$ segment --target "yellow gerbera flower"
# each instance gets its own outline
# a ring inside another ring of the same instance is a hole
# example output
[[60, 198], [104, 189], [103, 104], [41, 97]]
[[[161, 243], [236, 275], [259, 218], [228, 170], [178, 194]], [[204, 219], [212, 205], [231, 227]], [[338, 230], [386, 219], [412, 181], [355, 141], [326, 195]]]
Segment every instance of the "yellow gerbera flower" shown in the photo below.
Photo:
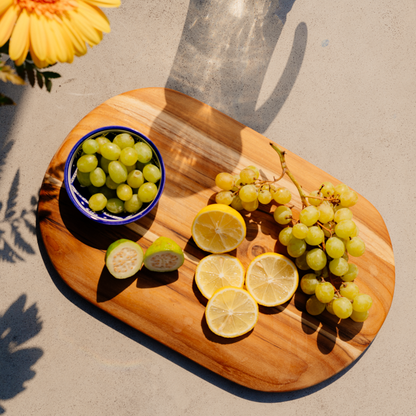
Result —
[[0, 0], [0, 48], [10, 39], [9, 50], [9, 56], [18, 65], [23, 64], [29, 50], [36, 67], [41, 68], [57, 62], [73, 62], [74, 55], [81, 56], [87, 52], [86, 43], [91, 47], [98, 44], [102, 40], [103, 32], [110, 33], [109, 21], [99, 7], [116, 7], [120, 6], [120, 0]]

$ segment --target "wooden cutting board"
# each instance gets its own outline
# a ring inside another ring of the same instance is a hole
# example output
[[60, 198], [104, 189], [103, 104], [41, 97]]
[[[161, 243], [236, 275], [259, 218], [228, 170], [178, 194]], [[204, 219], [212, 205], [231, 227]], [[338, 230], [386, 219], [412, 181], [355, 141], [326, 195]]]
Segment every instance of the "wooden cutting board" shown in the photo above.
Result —
[[[305, 312], [306, 296], [299, 289], [290, 302], [274, 309], [261, 307], [259, 320], [253, 331], [244, 336], [229, 340], [216, 336], [208, 329], [204, 317], [205, 301], [194, 284], [194, 273], [198, 261], [208, 254], [197, 248], [191, 237], [191, 224], [198, 211], [215, 200], [215, 175], [221, 171], [236, 172], [249, 165], [257, 165], [269, 179], [281, 173], [279, 160], [268, 139], [207, 105], [178, 92], [162, 88], [148, 88], [131, 91], [108, 100], [88, 114], [70, 133], [50, 163], [41, 188], [38, 212], [41, 232], [46, 249], [57, 272], [70, 287], [90, 302], [133, 327], [216, 373], [241, 385], [261, 391], [280, 392], [306, 388], [329, 378], [345, 368], [360, 356], [380, 330], [391, 305], [394, 288], [394, 259], [388, 231], [378, 211], [363, 196], [352, 210], [367, 248], [363, 257], [353, 259], [361, 271], [356, 281], [362, 292], [370, 294], [374, 300], [370, 316], [364, 324], [355, 323], [350, 319], [339, 321], [327, 312], [315, 318]], [[167, 179], [164, 193], [156, 208], [146, 218], [127, 226], [108, 226], [96, 224], [84, 216], [71, 204], [63, 184], [64, 164], [71, 149], [82, 136], [94, 129], [109, 125], [121, 125], [136, 129], [150, 138], [158, 147], [166, 165]], [[111, 278], [104, 265], [105, 249], [118, 238], [127, 238], [138, 242], [145, 251], [158, 236], [172, 237], [183, 249], [187, 260], [177, 272], [155, 273], [144, 269], [135, 276], [124, 281]], [[264, 252], [276, 251], [286, 255], [286, 249], [277, 242], [280, 228], [270, 214], [276, 207], [272, 204], [252, 213], [243, 213], [247, 226], [247, 238], [237, 250], [231, 253], [239, 258], [245, 266], [256, 256]], [[316, 190], [323, 181], [340, 182], [287, 150], [286, 162], [306, 191]], [[298, 212], [301, 206], [297, 190], [286, 176], [280, 183], [292, 190], [294, 209]]]

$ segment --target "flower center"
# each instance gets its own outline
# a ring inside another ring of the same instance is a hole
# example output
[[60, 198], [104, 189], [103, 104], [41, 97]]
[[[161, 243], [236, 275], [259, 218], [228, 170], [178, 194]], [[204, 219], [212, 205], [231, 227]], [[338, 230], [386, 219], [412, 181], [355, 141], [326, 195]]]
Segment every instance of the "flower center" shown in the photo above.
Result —
[[16, 4], [22, 9], [26, 9], [30, 13], [35, 13], [39, 15], [44, 15], [50, 17], [78, 8], [78, 4], [76, 0], [14, 0], [15, 4]]

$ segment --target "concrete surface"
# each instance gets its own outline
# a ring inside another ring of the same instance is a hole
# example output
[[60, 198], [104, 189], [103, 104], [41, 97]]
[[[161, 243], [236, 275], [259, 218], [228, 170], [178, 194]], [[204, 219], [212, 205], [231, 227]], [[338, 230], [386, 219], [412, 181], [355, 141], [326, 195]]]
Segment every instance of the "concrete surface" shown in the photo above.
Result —
[[[54, 82], [51, 94], [37, 88], [0, 86], [18, 105], [0, 109], [0, 250], [4, 253], [8, 246], [14, 255], [0, 261], [0, 414], [12, 415], [278, 415], [416, 415], [415, 312], [415, 219], [412, 205], [415, 201], [416, 7], [414, 0], [390, 1], [281, 0], [280, 9], [278, 0], [123, 0], [120, 9], [106, 10], [113, 31], [96, 47], [70, 65], [55, 66], [62, 78]], [[386, 221], [394, 248], [396, 264], [396, 288], [392, 308], [376, 339], [356, 363], [339, 375], [313, 388], [286, 394], [266, 394], [245, 389], [215, 375], [87, 304], [60, 281], [44, 254], [39, 238], [23, 221], [34, 226], [37, 195], [45, 170], [58, 147], [76, 123], [104, 100], [125, 91], [150, 86], [168, 86], [197, 97], [238, 119], [350, 185], [374, 204]], [[6, 205], [15, 203], [14, 214], [5, 218]], [[11, 222], [19, 228], [21, 235], [11, 235]]]

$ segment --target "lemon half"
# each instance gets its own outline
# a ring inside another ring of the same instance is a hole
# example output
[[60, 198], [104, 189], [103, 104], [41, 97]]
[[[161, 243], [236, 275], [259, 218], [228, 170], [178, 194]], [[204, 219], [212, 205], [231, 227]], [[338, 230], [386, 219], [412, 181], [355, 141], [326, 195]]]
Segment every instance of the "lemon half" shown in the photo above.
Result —
[[258, 305], [252, 296], [245, 290], [241, 288], [229, 287], [224, 287], [215, 292], [208, 302], [205, 312], [206, 319], [208, 326], [212, 332], [222, 337], [231, 338], [243, 335], [253, 329], [258, 319]]
[[297, 269], [294, 263], [286, 257], [277, 253], [265, 253], [254, 258], [248, 267], [246, 275], [246, 287], [248, 291], [259, 304], [270, 307], [281, 305], [290, 299], [294, 294], [298, 286], [299, 281], [299, 277]]
[[192, 225], [192, 235], [194, 240], [198, 247], [205, 251], [216, 254], [226, 253], [235, 249], [242, 243], [246, 235], [246, 225], [243, 218], [239, 212], [229, 206], [222, 204], [213, 204], [205, 207], [196, 215]]
[[235, 257], [225, 254], [212, 254], [200, 260], [195, 272], [195, 283], [203, 295], [208, 299], [220, 288], [228, 286], [238, 287], [242, 288], [244, 284], [245, 271], [241, 262]]

